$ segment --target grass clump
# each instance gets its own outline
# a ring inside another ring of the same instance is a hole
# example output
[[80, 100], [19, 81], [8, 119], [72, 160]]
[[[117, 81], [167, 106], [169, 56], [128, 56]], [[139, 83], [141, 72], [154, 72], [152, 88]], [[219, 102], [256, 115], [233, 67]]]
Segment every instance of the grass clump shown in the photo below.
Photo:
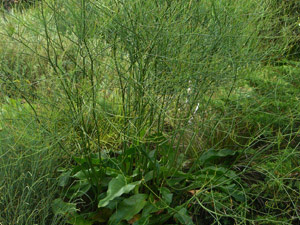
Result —
[[51, 217], [52, 214], [50, 206], [53, 199], [57, 193], [55, 171], [58, 165], [57, 160], [60, 160], [60, 155], [54, 152], [55, 145], [52, 139], [41, 127], [35, 119], [28, 104], [19, 99], [6, 98], [5, 102], [1, 103], [0, 137], [1, 143], [0, 152], [1, 156], [0, 160], [1, 164], [0, 171], [1, 176], [0, 213], [0, 222], [3, 224], [56, 224], [56, 219]]
[[299, 178], [299, 164], [296, 159], [299, 154], [299, 85], [297, 61], [288, 61], [297, 54], [296, 16], [287, 21], [285, 10], [297, 11], [296, 3], [287, 8], [285, 3], [274, 1], [154, 1], [134, 0], [129, 2], [88, 0], [72, 1], [49, 0], [40, 2], [23, 12], [14, 11], [1, 22], [1, 63], [0, 79], [1, 91], [1, 154], [2, 194], [0, 199], [1, 219], [4, 224], [236, 224], [291, 224], [299, 222]]

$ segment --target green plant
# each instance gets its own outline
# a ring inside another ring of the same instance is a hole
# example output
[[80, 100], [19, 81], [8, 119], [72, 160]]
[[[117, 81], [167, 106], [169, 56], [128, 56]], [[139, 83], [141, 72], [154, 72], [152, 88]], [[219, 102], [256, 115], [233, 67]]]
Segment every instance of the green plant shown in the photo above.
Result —
[[[2, 171], [13, 178], [1, 184], [6, 196], [1, 197], [0, 206], [6, 209], [0, 216], [5, 223], [84, 224], [268, 224], [279, 222], [283, 224], [296, 223], [298, 218], [297, 175], [300, 166], [297, 162], [299, 137], [298, 70], [296, 62], [281, 61], [277, 66], [264, 64], [284, 57], [291, 52], [291, 46], [297, 39], [290, 35], [297, 31], [287, 24], [286, 12], [280, 11], [288, 4], [275, 1], [230, 1], [226, 0], [156, 1], [135, 0], [131, 1], [98, 0], [48, 0], [41, 2], [23, 14], [17, 11], [7, 17], [7, 21], [1, 21], [0, 60], [1, 110], [3, 119], [0, 123], [4, 146], [0, 158], [5, 164]], [[41, 194], [44, 186], [51, 186], [52, 194], [48, 196]], [[29, 175], [22, 177], [18, 175], [21, 170], [28, 171]], [[44, 200], [46, 205], [43, 209], [39, 207]], [[17, 202], [17, 210], [10, 202]], [[4, 153], [6, 148], [13, 149], [8, 153]], [[28, 194], [24, 185], [32, 190]]]
[[16, 99], [6, 98], [5, 102], [0, 104], [0, 140], [1, 144], [0, 149], [0, 209], [0, 223], [5, 224], [57, 224], [58, 218], [53, 217], [50, 206], [57, 193], [55, 177], [55, 169], [58, 165], [60, 158], [60, 154], [52, 154], [57, 150], [55, 145], [52, 142], [52, 137], [47, 134], [39, 125], [35, 119], [29, 104], [25, 103], [20, 99]]

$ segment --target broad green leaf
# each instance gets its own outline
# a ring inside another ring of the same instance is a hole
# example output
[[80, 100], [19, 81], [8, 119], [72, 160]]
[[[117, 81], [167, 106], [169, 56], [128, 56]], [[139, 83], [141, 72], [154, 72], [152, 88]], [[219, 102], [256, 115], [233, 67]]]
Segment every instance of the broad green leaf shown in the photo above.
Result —
[[231, 195], [235, 200], [241, 202], [245, 202], [246, 200], [245, 195], [242, 191], [238, 190], [237, 190], [233, 192], [232, 191]]
[[95, 167], [94, 170], [88, 169], [82, 169], [72, 176], [73, 177], [78, 179], [79, 180], [88, 180], [92, 178], [98, 177], [100, 172], [100, 169]]
[[119, 205], [116, 211], [111, 217], [109, 220], [109, 224], [113, 225], [117, 224], [121, 221], [123, 220], [127, 220], [127, 221], [131, 219], [143, 209], [147, 202], [146, 203], [147, 195], [145, 194], [137, 194], [123, 200]]
[[63, 173], [59, 176], [58, 185], [62, 187], [65, 187], [68, 183], [70, 179], [71, 173], [72, 171], [71, 170]]
[[164, 176], [169, 177], [167, 176], [171, 176], [167, 179], [166, 183], [167, 181], [168, 186], [172, 187], [176, 186], [178, 188], [186, 188], [186, 184], [185, 181], [188, 180], [193, 179], [193, 176], [190, 174], [188, 174], [178, 171], [174, 172], [172, 172], [172, 176], [169, 174], [165, 172]]
[[153, 171], [154, 170], [150, 171], [147, 173], [146, 173], [144, 178], [145, 182], [147, 182], [153, 179]]
[[157, 214], [152, 215], [149, 219], [149, 225], [159, 225], [168, 224], [167, 221], [171, 218], [172, 214], [170, 213], [165, 213], [167, 214], [163, 214], [155, 215]]
[[73, 158], [77, 164], [78, 163], [79, 165], [83, 165], [81, 164], [88, 162], [87, 158], [85, 157], [73, 157]]
[[168, 205], [170, 205], [172, 201], [173, 195], [168, 188], [164, 187], [162, 187], [161, 189], [160, 187], [160, 191], [162, 196], [163, 201]]
[[75, 174], [71, 177], [73, 177], [78, 179], [79, 180], [88, 180], [89, 177], [93, 177], [91, 175], [91, 170], [81, 170], [79, 171]]
[[225, 176], [232, 179], [237, 179], [238, 177], [238, 176], [234, 171], [224, 167], [208, 166], [206, 167], [197, 173], [197, 175], [202, 173], [203, 174], [207, 174], [212, 175], [216, 177], [221, 176]]
[[[192, 225], [194, 224], [191, 218], [188, 214], [186, 208], [182, 208], [173, 216], [182, 224], [188, 225]], [[176, 208], [178, 208], [177, 206]]]
[[235, 184], [229, 184], [231, 185], [224, 186], [220, 186], [219, 189], [231, 196], [237, 201], [241, 202], [245, 202], [245, 197], [244, 193], [240, 190], [239, 189], [237, 185]]
[[76, 198], [81, 196], [85, 194], [90, 190], [92, 186], [91, 185], [88, 181], [79, 181], [75, 183], [77, 184], [72, 185], [72, 187], [67, 190], [66, 197], [70, 198]]
[[133, 225], [148, 225], [149, 223], [149, 221], [150, 215], [149, 215], [145, 217], [141, 217], [140, 219], [133, 223]]
[[164, 209], [164, 207], [160, 208], [154, 203], [151, 203], [148, 201], [144, 208], [142, 213], [142, 217], [148, 217], [149, 215], [162, 209]]
[[105, 208], [111, 209], [112, 210], [116, 209], [119, 203], [124, 199], [126, 198], [123, 197], [118, 197], [114, 199], [109, 202], [109, 203]]
[[108, 175], [110, 177], [118, 177], [116, 176], [120, 175], [120, 170], [115, 169], [108, 167], [106, 167], [105, 170], [106, 175]]
[[53, 213], [56, 215], [64, 215], [72, 213], [75, 213], [77, 211], [76, 208], [76, 204], [74, 203], [67, 203], [65, 202], [60, 198], [53, 200], [51, 207], [52, 206]]
[[82, 216], [76, 214], [76, 215], [72, 217], [68, 220], [68, 224], [77, 225], [92, 225], [93, 223], [93, 221], [84, 219]]
[[134, 182], [127, 184], [126, 177], [120, 174], [115, 178], [113, 178], [110, 182], [108, 186], [107, 196], [103, 199], [99, 201], [98, 205], [99, 209], [100, 207], [104, 207], [108, 205], [110, 201], [120, 196], [125, 193], [125, 194], [130, 192], [131, 191], [138, 185], [141, 183], [140, 181]]
[[92, 153], [94, 154], [90, 154], [87, 158], [86, 156], [80, 157], [73, 157], [73, 158], [78, 164], [79, 165], [83, 166], [81, 165], [88, 164], [89, 166], [90, 162], [91, 162], [93, 166], [100, 165], [101, 161], [101, 160], [98, 153]]
[[199, 157], [201, 163], [204, 164], [210, 163], [216, 160], [227, 157], [232, 156], [232, 157], [236, 155], [237, 153], [236, 151], [229, 149], [225, 149], [217, 150], [211, 149], [201, 155], [200, 159]]

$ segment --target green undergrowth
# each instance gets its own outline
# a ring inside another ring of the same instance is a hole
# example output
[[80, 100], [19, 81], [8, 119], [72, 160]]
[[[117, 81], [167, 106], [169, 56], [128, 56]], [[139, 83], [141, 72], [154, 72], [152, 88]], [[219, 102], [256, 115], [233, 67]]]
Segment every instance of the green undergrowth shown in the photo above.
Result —
[[298, 224], [300, 220], [299, 202], [300, 182], [299, 178], [300, 108], [299, 102], [300, 94], [299, 63], [297, 59], [299, 38], [298, 3], [275, 1], [213, 1], [149, 1], [139, 0], [127, 1], [95, 0], [69, 1], [50, 0], [38, 2], [24, 11], [13, 10], [1, 20], [0, 38], [0, 224], [71, 224], [75, 225], [122, 224]]
[[41, 224], [56, 224], [56, 220], [52, 215], [50, 206], [53, 199], [58, 193], [56, 185], [56, 179], [55, 170], [60, 164], [61, 158], [61, 154], [54, 151], [55, 147], [55, 141], [40, 125], [36, 120], [29, 105], [20, 99], [15, 99], [7, 98], [1, 103], [0, 118], [0, 140], [1, 144], [0, 149], [0, 187], [1, 191], [0, 198], [0, 223], [5, 224], [34, 224], [37, 222]]

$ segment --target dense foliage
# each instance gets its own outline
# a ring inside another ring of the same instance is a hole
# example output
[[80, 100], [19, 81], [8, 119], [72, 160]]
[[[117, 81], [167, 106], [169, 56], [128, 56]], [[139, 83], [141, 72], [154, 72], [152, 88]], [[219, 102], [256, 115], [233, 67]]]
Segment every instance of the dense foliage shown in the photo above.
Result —
[[8, 12], [4, 10], [0, 25], [0, 224], [71, 224], [75, 225], [118, 224], [292, 224], [300, 224], [300, 160], [300, 114], [299, 42], [300, 38], [299, 1], [255, 0], [150, 1], [142, 0], [43, 0], [32, 5], [21, 2]]

